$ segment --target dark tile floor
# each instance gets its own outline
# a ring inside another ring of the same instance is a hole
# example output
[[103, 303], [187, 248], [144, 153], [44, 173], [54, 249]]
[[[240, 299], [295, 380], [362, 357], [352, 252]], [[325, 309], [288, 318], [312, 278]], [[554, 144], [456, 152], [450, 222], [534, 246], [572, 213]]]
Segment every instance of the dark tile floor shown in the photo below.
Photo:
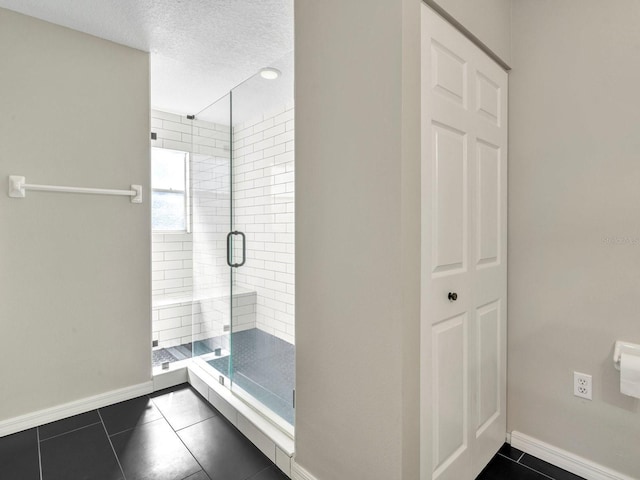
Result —
[[[7, 480], [287, 480], [286, 476], [265, 456], [193, 389], [186, 385], [180, 386], [82, 414], [8, 436], [0, 438], [0, 479]], [[476, 480], [585, 480], [577, 476], [504, 444]]]
[[89, 412], [8, 436], [0, 438], [0, 479], [7, 480], [286, 480], [286, 476], [230, 423], [186, 384], [173, 388]]
[[541, 460], [524, 453], [520, 450], [516, 449], [505, 443], [494, 457], [477, 478], [476, 480], [585, 480], [584, 479]]

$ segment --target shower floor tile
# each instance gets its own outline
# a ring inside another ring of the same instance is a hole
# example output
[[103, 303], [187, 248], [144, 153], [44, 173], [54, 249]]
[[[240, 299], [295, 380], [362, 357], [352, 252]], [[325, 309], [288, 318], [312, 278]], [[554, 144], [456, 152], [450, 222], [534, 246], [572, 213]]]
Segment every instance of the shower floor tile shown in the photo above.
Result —
[[207, 362], [211, 366], [224, 375], [229, 377], [229, 365], [231, 365], [233, 375], [231, 377], [233, 384], [241, 388], [273, 411], [292, 425], [294, 421], [293, 392], [295, 385], [295, 346], [257, 328], [231, 333], [232, 352], [230, 356], [213, 359]]
[[[293, 426], [294, 420], [293, 393], [295, 386], [295, 346], [275, 336], [255, 328], [181, 345], [154, 350], [153, 367], [158, 366], [167, 361], [179, 361], [196, 356], [214, 354], [215, 350], [223, 345], [230, 346], [231, 354], [208, 360], [208, 364], [221, 374], [231, 379], [233, 384], [239, 387]], [[233, 375], [228, 374], [231, 362]]]

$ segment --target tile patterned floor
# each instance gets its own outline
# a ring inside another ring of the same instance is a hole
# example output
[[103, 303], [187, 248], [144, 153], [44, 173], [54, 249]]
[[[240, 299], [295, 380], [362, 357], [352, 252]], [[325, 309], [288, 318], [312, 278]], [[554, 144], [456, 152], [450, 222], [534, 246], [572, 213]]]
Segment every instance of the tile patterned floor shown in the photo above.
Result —
[[0, 479], [5, 480], [277, 480], [286, 480], [286, 476], [233, 426], [190, 387], [182, 385], [173, 388], [82, 414], [8, 436], [0, 438]]
[[[286, 476], [233, 426], [197, 393], [187, 385], [180, 386], [82, 414], [8, 436], [0, 438], [0, 479], [7, 480], [287, 480]], [[577, 476], [504, 444], [476, 480], [585, 480]]]
[[477, 478], [476, 480], [584, 480], [583, 478], [575, 475], [548, 463], [527, 454], [505, 443], [494, 457]]

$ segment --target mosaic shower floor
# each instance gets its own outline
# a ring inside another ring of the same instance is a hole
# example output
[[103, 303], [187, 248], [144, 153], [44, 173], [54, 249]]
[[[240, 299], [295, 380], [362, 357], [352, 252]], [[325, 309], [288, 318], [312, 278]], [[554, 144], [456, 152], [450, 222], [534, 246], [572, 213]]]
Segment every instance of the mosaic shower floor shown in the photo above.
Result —
[[[208, 364], [221, 374], [231, 379], [233, 385], [239, 387], [259, 401], [292, 425], [294, 421], [293, 392], [295, 381], [295, 346], [259, 329], [251, 329], [231, 334], [231, 354], [208, 360]], [[222, 343], [217, 339], [210, 339], [154, 351], [154, 366], [169, 362], [190, 358], [193, 350], [196, 356], [214, 353], [215, 347]]]

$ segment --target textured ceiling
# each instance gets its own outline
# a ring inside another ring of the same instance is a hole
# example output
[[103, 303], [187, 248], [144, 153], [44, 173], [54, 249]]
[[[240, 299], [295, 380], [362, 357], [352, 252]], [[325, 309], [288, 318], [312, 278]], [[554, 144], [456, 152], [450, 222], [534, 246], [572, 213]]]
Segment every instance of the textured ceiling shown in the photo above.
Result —
[[293, 0], [0, 0], [0, 7], [5, 8], [90, 34], [151, 53], [151, 101], [154, 108], [181, 114], [196, 113], [265, 66], [277, 61], [293, 50]]

